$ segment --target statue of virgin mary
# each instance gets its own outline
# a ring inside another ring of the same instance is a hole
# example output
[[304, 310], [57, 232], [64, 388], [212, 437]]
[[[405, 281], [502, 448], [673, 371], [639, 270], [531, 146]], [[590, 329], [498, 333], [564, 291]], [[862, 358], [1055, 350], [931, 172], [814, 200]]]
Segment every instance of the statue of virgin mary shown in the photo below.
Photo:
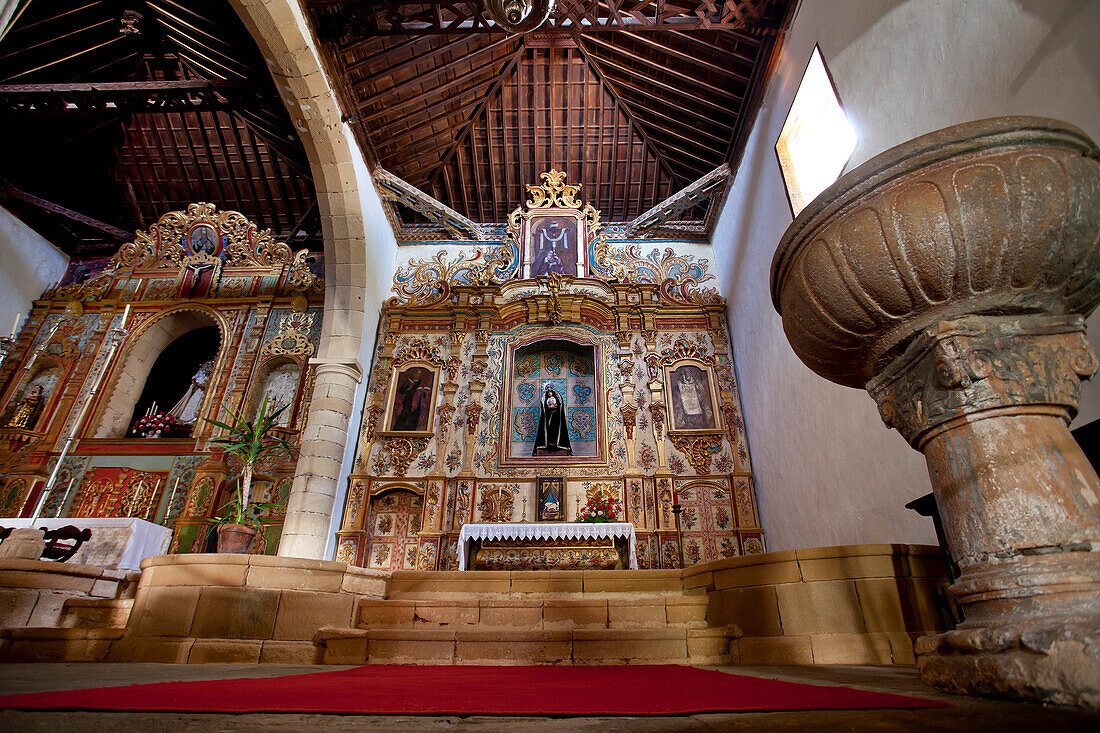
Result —
[[563, 401], [556, 391], [552, 386], [547, 386], [543, 397], [532, 456], [538, 456], [540, 450], [555, 451], [565, 451], [572, 456], [572, 450], [569, 438]]
[[175, 406], [167, 412], [175, 417], [178, 423], [185, 425], [193, 425], [197, 420], [214, 367], [214, 361], [210, 360], [201, 364], [191, 379], [191, 383], [183, 396]]

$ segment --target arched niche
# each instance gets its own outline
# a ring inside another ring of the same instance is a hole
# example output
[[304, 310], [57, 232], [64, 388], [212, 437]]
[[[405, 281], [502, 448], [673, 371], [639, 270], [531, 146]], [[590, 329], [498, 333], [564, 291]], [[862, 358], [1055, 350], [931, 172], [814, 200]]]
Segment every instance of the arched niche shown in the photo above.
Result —
[[[509, 383], [506, 433], [508, 437], [508, 459], [558, 460], [572, 458], [594, 458], [600, 454], [599, 431], [601, 416], [599, 405], [601, 396], [597, 378], [597, 350], [595, 346], [564, 338], [551, 337], [534, 340], [516, 347], [508, 373]], [[532, 455], [543, 396], [549, 385], [562, 397], [573, 456], [550, 456], [536, 457]]]
[[31, 372], [27, 374], [13, 394], [0, 417], [0, 425], [15, 427], [31, 431], [44, 426], [47, 409], [57, 395], [63, 375], [61, 366], [51, 361], [43, 361]]
[[[131, 338], [129, 347], [124, 354], [102, 411], [95, 425], [94, 438], [122, 438], [126, 436], [145, 389], [155, 363], [169, 345], [195, 330], [214, 326], [218, 328], [218, 341], [214, 354], [215, 366], [226, 339], [223, 324], [213, 311], [195, 308], [168, 312], [151, 322]], [[207, 389], [203, 397], [203, 403], [198, 415], [206, 415], [211, 399], [211, 389]], [[158, 405], [158, 411], [166, 411], [175, 405]]]
[[247, 414], [254, 417], [258, 412], [264, 398], [268, 397], [268, 414], [279, 407], [287, 406], [277, 419], [276, 424], [281, 427], [288, 427], [295, 424], [302, 379], [302, 365], [295, 359], [284, 356], [275, 356], [263, 362], [256, 371], [249, 397]]

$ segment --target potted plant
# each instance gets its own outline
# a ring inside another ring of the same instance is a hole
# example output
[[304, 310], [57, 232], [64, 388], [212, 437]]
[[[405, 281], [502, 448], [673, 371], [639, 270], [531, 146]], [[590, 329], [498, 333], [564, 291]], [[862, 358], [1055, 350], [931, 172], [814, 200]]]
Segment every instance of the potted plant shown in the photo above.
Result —
[[212, 439], [211, 443], [220, 447], [224, 452], [237, 458], [242, 463], [242, 470], [234, 496], [219, 509], [219, 515], [213, 519], [218, 526], [218, 552], [245, 553], [253, 539], [263, 528], [260, 519], [263, 511], [280, 505], [250, 501], [253, 473], [256, 462], [277, 454], [293, 459], [295, 451], [285, 438], [275, 431], [277, 418], [286, 406], [281, 407], [268, 414], [268, 400], [266, 395], [254, 419], [249, 421], [239, 413], [233, 413], [232, 425], [204, 418], [208, 422], [226, 431], [222, 436]]

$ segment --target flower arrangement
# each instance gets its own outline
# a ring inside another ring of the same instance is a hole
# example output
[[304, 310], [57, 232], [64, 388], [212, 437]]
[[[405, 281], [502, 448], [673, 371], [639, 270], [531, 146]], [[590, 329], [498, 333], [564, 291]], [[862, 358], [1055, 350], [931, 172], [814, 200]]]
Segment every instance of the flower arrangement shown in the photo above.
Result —
[[617, 498], [609, 496], [594, 496], [588, 500], [578, 516], [578, 521], [589, 523], [603, 523], [615, 521], [621, 507]]
[[168, 413], [162, 412], [154, 413], [150, 412], [137, 420], [133, 425], [132, 430], [132, 434], [139, 435], [144, 438], [157, 438], [177, 427], [177, 422], [175, 417]]

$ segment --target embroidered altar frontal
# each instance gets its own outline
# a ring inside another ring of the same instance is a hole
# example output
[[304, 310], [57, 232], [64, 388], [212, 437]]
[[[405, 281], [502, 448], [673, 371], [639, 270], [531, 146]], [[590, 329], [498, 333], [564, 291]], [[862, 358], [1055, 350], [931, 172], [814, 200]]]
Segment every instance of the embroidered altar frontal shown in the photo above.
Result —
[[628, 565], [626, 540], [608, 538], [604, 539], [554, 540], [483, 540], [473, 553], [473, 570], [602, 570], [625, 569]]

